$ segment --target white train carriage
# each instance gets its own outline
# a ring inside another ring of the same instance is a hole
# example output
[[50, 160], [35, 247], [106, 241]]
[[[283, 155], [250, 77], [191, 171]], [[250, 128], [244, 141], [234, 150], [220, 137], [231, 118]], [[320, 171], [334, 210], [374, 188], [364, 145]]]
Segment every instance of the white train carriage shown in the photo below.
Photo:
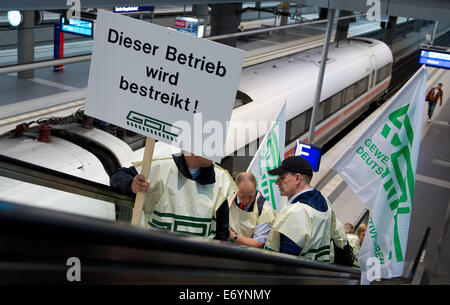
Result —
[[[72, 135], [72, 139], [76, 138], [88, 140], [92, 151], [99, 152], [104, 149], [104, 154], [110, 155], [99, 158], [91, 152], [81, 146], [79, 141], [71, 141], [58, 136], [52, 136], [50, 143], [38, 142], [38, 133], [30, 132], [23, 136], [11, 138], [7, 136], [0, 137], [0, 154], [6, 156], [60, 172], [106, 185], [110, 185], [108, 173], [113, 169], [107, 167], [131, 166], [131, 161], [132, 150], [123, 142], [117, 138], [101, 130], [95, 129], [83, 129], [78, 124], [66, 126], [61, 130]], [[38, 207], [47, 208], [87, 216], [111, 220], [115, 220], [116, 216], [114, 204], [100, 200], [16, 180], [0, 176], [0, 199]], [[115, 162], [110, 162], [113, 158]]]
[[[286, 116], [286, 142], [285, 157], [294, 154], [296, 140], [308, 142], [312, 109], [320, 64], [322, 46], [296, 54], [246, 68], [242, 73], [236, 102], [225, 147], [225, 157], [221, 164], [233, 174], [246, 169], [251, 158], [248, 145], [265, 136], [268, 127], [246, 130], [246, 136], [233, 137], [229, 134], [239, 128], [237, 124], [254, 120], [259, 121], [272, 121], [285, 102], [287, 103]], [[314, 137], [314, 144], [322, 145], [343, 128], [349, 124], [387, 91], [390, 82], [393, 59], [392, 52], [386, 44], [377, 40], [366, 38], [354, 38], [338, 46], [330, 45]], [[244, 154], [248, 157], [235, 157]], [[249, 128], [254, 125], [248, 124]]]

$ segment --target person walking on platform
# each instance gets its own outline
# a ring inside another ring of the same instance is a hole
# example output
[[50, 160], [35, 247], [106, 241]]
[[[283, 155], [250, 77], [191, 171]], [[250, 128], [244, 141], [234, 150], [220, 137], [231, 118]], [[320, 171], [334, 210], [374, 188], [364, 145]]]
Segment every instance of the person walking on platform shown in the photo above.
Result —
[[199, 156], [194, 155], [187, 152], [182, 152], [169, 158], [157, 159], [152, 160], [149, 181], [147, 181], [143, 175], [139, 175], [135, 167], [118, 169], [111, 177], [110, 185], [119, 192], [127, 194], [141, 192], [146, 193], [143, 216], [141, 220], [141, 226], [159, 228], [165, 230], [212, 238], [227, 241], [229, 237], [229, 210], [227, 198], [234, 194], [237, 188], [232, 178], [227, 171], [216, 165], [211, 161]]
[[440, 101], [440, 106], [442, 106], [443, 95], [442, 84], [443, 83], [439, 83], [438, 85], [430, 90], [426, 96], [426, 101], [428, 101], [428, 123], [432, 122], [430, 121], [432, 116], [438, 100]]
[[[313, 174], [312, 168], [308, 161], [299, 156], [290, 156], [284, 160], [278, 168], [269, 171], [269, 175], [278, 175], [276, 183], [282, 196], [287, 196], [288, 204], [277, 214], [266, 243], [265, 249], [303, 257], [322, 262], [336, 262], [340, 263], [344, 261], [346, 265], [353, 265], [353, 254], [349, 257], [342, 259], [342, 255], [352, 250], [348, 245], [343, 225], [337, 220], [329, 202], [318, 190], [312, 188], [310, 184]], [[339, 252], [333, 259], [333, 252], [342, 250], [346, 252]], [[331, 245], [332, 239], [336, 247], [332, 249]]]
[[230, 241], [251, 247], [262, 248], [265, 243], [275, 217], [275, 212], [260, 192], [256, 190], [256, 178], [252, 173], [246, 172], [241, 172], [236, 177], [236, 183], [238, 190], [235, 199], [231, 204], [230, 209], [229, 221], [230, 225]]

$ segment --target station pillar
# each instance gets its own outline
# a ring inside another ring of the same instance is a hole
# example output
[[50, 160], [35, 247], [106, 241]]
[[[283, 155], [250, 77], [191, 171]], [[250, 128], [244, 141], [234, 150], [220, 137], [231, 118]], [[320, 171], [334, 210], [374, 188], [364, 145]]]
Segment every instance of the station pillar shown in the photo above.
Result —
[[[261, 1], [256, 1], [255, 6], [256, 9], [261, 9]], [[258, 15], [257, 19], [261, 19], [261, 12], [262, 11], [258, 10]]]
[[[211, 4], [211, 36], [214, 36], [227, 34], [236, 33], [240, 24], [241, 16], [240, 10], [242, 9], [242, 3], [231, 3], [227, 4]], [[231, 37], [217, 40], [217, 42], [231, 46], [236, 48], [236, 37]]]
[[209, 24], [209, 18], [208, 5], [193, 4], [192, 7], [192, 15], [195, 17], [203, 19], [205, 23], [204, 22], [205, 26]]
[[318, 8], [318, 11], [319, 19], [326, 19], [328, 14], [328, 8]]
[[[58, 23], [54, 23], [54, 59], [59, 59], [64, 57], [64, 32], [61, 31], [61, 24], [57, 22]], [[64, 69], [64, 65], [58, 65], [53, 67], [54, 72], [62, 72]]]
[[[23, 11], [23, 22], [18, 31], [18, 64], [21, 64], [34, 62], [34, 47], [35, 37], [34, 33], [35, 17], [35, 11]], [[18, 72], [18, 77], [25, 79], [34, 78], [34, 70]]]
[[437, 21], [439, 20], [435, 21], [434, 27], [432, 35], [430, 42], [431, 45], [434, 45], [435, 41], [438, 28], [439, 24], [439, 21]]
[[395, 28], [397, 20], [397, 17], [395, 16], [389, 16], [388, 22], [385, 28], [384, 34], [383, 37], [383, 42], [387, 44], [390, 48], [392, 45], [392, 44], [394, 36]]
[[[347, 39], [350, 22], [351, 18], [348, 19], [338, 20], [336, 28], [336, 32], [335, 37], [336, 46], [338, 46], [340, 41], [342, 40], [346, 40]], [[339, 15], [339, 17], [343, 17], [352, 15], [351, 11], [340, 10]]]
[[[284, 1], [283, 3], [282, 1], [282, 9], [283, 13], [289, 13], [290, 9], [290, 5], [289, 3]], [[281, 16], [280, 25], [281, 26], [286, 25], [288, 24], [289, 16]]]

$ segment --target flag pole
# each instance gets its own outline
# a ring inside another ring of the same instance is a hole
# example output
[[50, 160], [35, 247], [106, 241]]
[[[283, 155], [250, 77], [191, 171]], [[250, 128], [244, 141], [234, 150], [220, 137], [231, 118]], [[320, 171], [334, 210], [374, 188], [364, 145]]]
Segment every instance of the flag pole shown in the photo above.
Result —
[[[269, 134], [269, 133], [273, 127], [276, 122], [276, 118], [278, 118], [281, 112], [285, 106], [286, 105], [286, 101], [283, 105], [283, 106], [280, 111], [275, 118], [275, 119], [272, 123], [270, 127], [266, 133], [265, 136], [261, 142], [262, 144], [265, 141]], [[253, 157], [246, 171], [247, 172], [249, 172], [251, 168], [252, 167], [255, 160]], [[255, 156], [258, 155], [259, 152], [261, 148], [261, 146], [260, 146], [255, 154]]]
[[[275, 123], [275, 121], [273, 121], [265, 136], [261, 142], [265, 142], [264, 141], [268, 135], [268, 131], [269, 133]], [[252, 167], [255, 160], [253, 157], [248, 167], [245, 172], [250, 172], [251, 167]], [[229, 208], [230, 208], [232, 203], [233, 203], [237, 196], [237, 192], [235, 192], [230, 202], [229, 203]], [[258, 155], [259, 150], [260, 152], [261, 147], [258, 147], [258, 149], [255, 155]], [[278, 115], [277, 116], [278, 118]]]
[[[283, 105], [283, 106], [280, 111], [275, 118], [270, 127], [266, 133], [261, 143], [264, 143], [275, 123], [281, 112], [286, 105], [286, 101]], [[246, 172], [250, 172], [251, 167], [252, 167], [255, 160], [255, 157], [253, 157], [246, 171]], [[237, 196], [237, 192], [235, 192], [230, 202], [229, 203], [229, 207], [231, 207], [232, 201], [233, 203]], [[261, 148], [261, 146], [259, 146], [257, 151], [254, 156], [258, 155], [259, 152]]]

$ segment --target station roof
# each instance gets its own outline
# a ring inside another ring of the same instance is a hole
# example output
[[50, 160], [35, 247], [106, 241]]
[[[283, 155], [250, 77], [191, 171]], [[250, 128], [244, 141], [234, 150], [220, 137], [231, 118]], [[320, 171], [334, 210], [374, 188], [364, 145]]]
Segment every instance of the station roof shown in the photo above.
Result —
[[374, 0], [370, 1], [364, 0], [295, 0], [291, 2], [310, 6], [327, 7], [335, 9], [354, 11], [358, 11], [365, 14], [375, 4], [368, 5], [367, 2], [371, 3], [380, 2], [380, 7], [381, 15], [396, 16], [407, 17], [428, 20], [450, 21], [450, 1], [446, 0], [429, 0], [425, 1], [421, 0]]
[[[407, 17], [430, 20], [450, 21], [450, 1], [446, 0], [373, 0], [372, 3], [380, 1], [381, 15], [385, 15]], [[232, 3], [241, 2], [238, 0], [123, 0], [119, 1], [115, 0], [82, 0], [80, 3], [82, 8], [102, 8], [118, 6], [171, 5], [226, 3]], [[41, 10], [64, 9], [70, 8], [66, 1], [56, 0], [42, 0], [38, 1], [22, 0], [2, 0], [0, 3], [0, 11], [15, 10]], [[311, 6], [363, 12], [367, 12], [373, 5], [367, 5], [367, 0], [294, 0], [289, 2]], [[266, 0], [259, 0], [262, 2], [269, 2]]]

